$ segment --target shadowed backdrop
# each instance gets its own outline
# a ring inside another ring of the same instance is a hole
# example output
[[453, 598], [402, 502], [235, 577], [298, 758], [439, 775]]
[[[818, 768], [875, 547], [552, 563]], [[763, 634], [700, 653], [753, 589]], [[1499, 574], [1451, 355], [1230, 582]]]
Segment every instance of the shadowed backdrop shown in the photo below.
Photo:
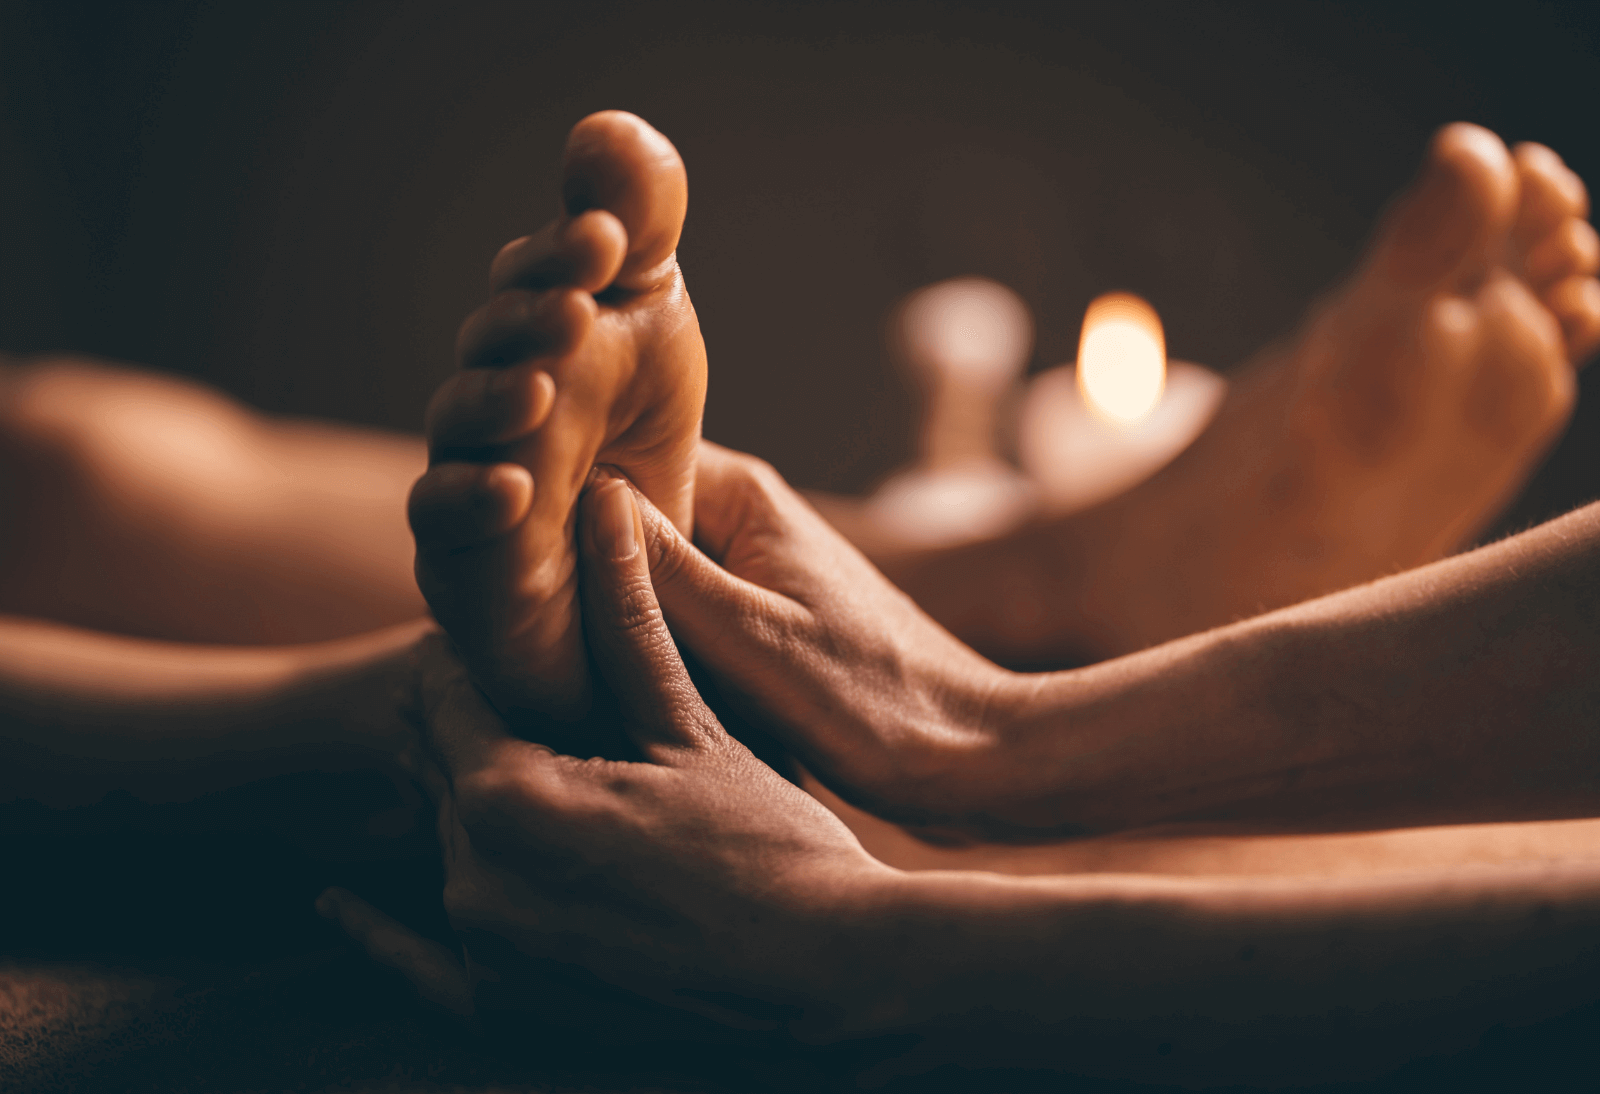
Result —
[[[1034, 370], [1070, 360], [1087, 300], [1113, 287], [1142, 293], [1162, 312], [1172, 353], [1226, 370], [1292, 327], [1307, 301], [1347, 270], [1386, 199], [1408, 180], [1431, 130], [1457, 118], [1553, 145], [1583, 176], [1600, 177], [1590, 111], [1598, 19], [1586, 5], [1443, 5], [1057, 4], [97, 4], [7, 2], [1, 9], [0, 348], [82, 350], [206, 378], [261, 408], [416, 430], [427, 394], [447, 372], [454, 327], [484, 296], [486, 264], [499, 245], [555, 213], [555, 171], [565, 130], [587, 111], [618, 106], [640, 113], [675, 140], [690, 168], [691, 206], [681, 256], [712, 355], [707, 434], [771, 459], [799, 486], [863, 490], [908, 454], [914, 413], [907, 387], [887, 364], [881, 322], [898, 295], [940, 277], [982, 273], [1018, 289], [1039, 321]], [[1585, 406], [1569, 443], [1515, 520], [1564, 508], [1596, 492], [1593, 415]]]

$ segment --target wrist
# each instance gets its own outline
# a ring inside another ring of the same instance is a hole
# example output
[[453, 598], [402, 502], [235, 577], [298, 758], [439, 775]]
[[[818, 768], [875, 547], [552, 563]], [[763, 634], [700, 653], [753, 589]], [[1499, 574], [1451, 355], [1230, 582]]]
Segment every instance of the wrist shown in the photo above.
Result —
[[1081, 827], [1061, 815], [1064, 798], [1070, 797], [1070, 764], [1062, 765], [1060, 755], [1043, 756], [1038, 750], [1042, 712], [1055, 729], [1069, 731], [1082, 720], [1067, 717], [1060, 693], [1072, 691], [1072, 674], [1018, 673], [985, 662], [985, 671], [973, 674], [962, 716], [948, 737], [952, 743], [944, 750], [945, 765], [937, 784], [930, 783], [929, 800], [941, 802], [953, 826], [968, 837], [1004, 842], [1079, 835]]
[[1015, 783], [1008, 743], [1019, 720], [1027, 709], [1034, 689], [1031, 677], [1005, 669], [976, 656], [962, 674], [959, 688], [947, 690], [945, 703], [946, 723], [930, 751], [935, 760], [934, 770], [927, 782], [924, 796], [931, 806], [942, 809], [953, 821], [981, 823], [993, 816], [998, 805], [1006, 799]]
[[[942, 632], [903, 651], [897, 675], [903, 682], [891, 700], [868, 713], [857, 739], [871, 744], [871, 760], [838, 769], [857, 772], [856, 782], [846, 781], [856, 803], [884, 818], [918, 828], [961, 827], [969, 816], [987, 810], [991, 798], [992, 772], [1002, 766], [1004, 736], [1025, 698], [1025, 679], [991, 663]], [[859, 777], [871, 773], [871, 783]]]

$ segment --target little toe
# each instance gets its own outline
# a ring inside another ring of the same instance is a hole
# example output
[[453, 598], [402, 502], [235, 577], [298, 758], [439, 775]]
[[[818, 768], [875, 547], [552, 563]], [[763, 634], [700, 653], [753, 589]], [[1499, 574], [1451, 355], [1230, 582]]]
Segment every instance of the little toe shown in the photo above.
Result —
[[1524, 261], [1524, 271], [1527, 281], [1538, 290], [1570, 277], [1593, 275], [1600, 267], [1600, 237], [1588, 222], [1574, 217], [1561, 221], [1552, 232], [1529, 251]]
[[425, 430], [431, 452], [437, 461], [444, 453], [506, 444], [537, 429], [547, 419], [555, 399], [554, 379], [534, 361], [501, 368], [468, 369], [458, 373], [442, 384], [430, 401], [425, 416]]
[[1514, 155], [1521, 184], [1521, 198], [1514, 233], [1517, 245], [1530, 252], [1566, 219], [1586, 220], [1589, 212], [1588, 192], [1581, 179], [1548, 147], [1532, 142], [1517, 145]]
[[1490, 131], [1467, 123], [1456, 123], [1443, 127], [1433, 138], [1419, 181], [1393, 206], [1374, 250], [1374, 264], [1393, 284], [1410, 289], [1432, 291], [1479, 279], [1486, 273], [1516, 211], [1517, 179], [1514, 165], [1503, 143]]
[[517, 288], [537, 291], [559, 286], [569, 286], [595, 294], [614, 282], [627, 255], [628, 235], [621, 221], [606, 209], [591, 209], [574, 217], [557, 220], [535, 234], [514, 240], [502, 248], [491, 264], [491, 293]]
[[614, 213], [626, 230], [629, 250], [613, 284], [630, 292], [652, 288], [669, 276], [687, 208], [687, 179], [682, 161], [670, 140], [637, 116], [621, 111], [603, 111], [584, 118], [570, 132], [563, 159], [563, 200], [567, 214], [575, 219], [589, 210], [604, 209]]
[[580, 289], [566, 288], [537, 293], [514, 288], [497, 294], [465, 320], [457, 334], [456, 357], [460, 368], [503, 367], [538, 356], [560, 356], [582, 341], [592, 325], [597, 310], [592, 295]]
[[414, 485], [408, 501], [408, 518], [421, 555], [452, 552], [486, 543], [518, 527], [531, 509], [535, 488], [531, 474], [524, 468], [507, 462], [488, 465], [448, 461], [431, 467]]
[[1600, 282], [1591, 276], [1572, 276], [1556, 283], [1543, 294], [1543, 301], [1560, 323], [1566, 347], [1566, 358], [1574, 364], [1584, 363], [1600, 346]]

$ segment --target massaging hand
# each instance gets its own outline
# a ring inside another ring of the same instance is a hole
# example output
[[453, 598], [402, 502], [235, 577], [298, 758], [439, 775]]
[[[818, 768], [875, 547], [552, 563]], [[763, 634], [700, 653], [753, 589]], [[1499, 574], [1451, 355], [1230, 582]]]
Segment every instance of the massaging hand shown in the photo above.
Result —
[[674, 636], [715, 674], [721, 687], [840, 796], [888, 818], [911, 824], [995, 829], [984, 804], [1006, 790], [984, 774], [1021, 678], [986, 661], [931, 620], [827, 523], [764, 462], [703, 441], [699, 465], [695, 515], [697, 548], [637, 492], [654, 587]]
[[[503, 939], [524, 956], [582, 964], [602, 979], [659, 1001], [744, 1025], [737, 1009], [704, 1001], [750, 995], [749, 984], [761, 984], [762, 1003], [802, 1004], [851, 985], [853, 962], [837, 931], [817, 928], [833, 916], [844, 916], [873, 881], [894, 873], [871, 859], [832, 813], [760, 762], [725, 732], [692, 685], [656, 605], [629, 486], [611, 479], [590, 489], [584, 500], [580, 528], [585, 626], [598, 669], [616, 696], [622, 725], [645, 761], [579, 760], [515, 737], [477, 691], [439, 636], [419, 646], [417, 684], [424, 780], [438, 800], [440, 833], [447, 869], [445, 905], [471, 956], [485, 953], [472, 939]], [[459, 1013], [470, 1010], [469, 978], [443, 947], [422, 941], [346, 892], [330, 889], [318, 906], [366, 943], [373, 955], [408, 972], [427, 996]]]

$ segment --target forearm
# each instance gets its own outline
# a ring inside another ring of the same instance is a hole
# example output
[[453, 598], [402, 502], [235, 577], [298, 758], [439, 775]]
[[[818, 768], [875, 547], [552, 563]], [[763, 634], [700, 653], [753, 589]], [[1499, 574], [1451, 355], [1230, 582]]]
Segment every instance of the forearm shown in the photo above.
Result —
[[36, 798], [58, 804], [89, 800], [117, 787], [169, 797], [200, 793], [259, 771], [320, 763], [332, 754], [374, 754], [394, 749], [400, 729], [392, 693], [404, 670], [406, 651], [425, 625], [411, 624], [335, 642], [285, 647], [236, 647], [158, 642], [86, 631], [36, 620], [0, 616], [0, 747], [7, 756], [0, 796]]
[[1083, 670], [1016, 680], [1011, 718], [976, 771], [1007, 819], [1026, 826], [1096, 831], [1181, 819], [1333, 827], [1586, 815], [1600, 805], [1600, 506], [1592, 506], [1511, 539], [1422, 569]]
[[[954, 872], [903, 874], [881, 894], [878, 913], [858, 932], [862, 980], [876, 987], [843, 1014], [855, 1033], [921, 1028], [950, 1062], [974, 1064], [1027, 1059], [1077, 1072], [1131, 1073], [1166, 1064], [1187, 1080], [1289, 1082], [1306, 1063], [1290, 1053], [1270, 1062], [1261, 1050], [1318, 1046], [1354, 1072], [1400, 1062], [1362, 1057], [1363, 1051], [1423, 1051], [1425, 1037], [1470, 1037], [1493, 1024], [1560, 1012], [1592, 997], [1599, 958], [1592, 939], [1600, 920], [1600, 865], [1524, 866], [1412, 875], [1384, 881], [1277, 881], [1142, 879], [1104, 875], [1030, 880]], [[1181, 1047], [1172, 1061], [1156, 1056], [1162, 1042]], [[1360, 1034], [1385, 1027], [1392, 1033], [1366, 1044]]]

